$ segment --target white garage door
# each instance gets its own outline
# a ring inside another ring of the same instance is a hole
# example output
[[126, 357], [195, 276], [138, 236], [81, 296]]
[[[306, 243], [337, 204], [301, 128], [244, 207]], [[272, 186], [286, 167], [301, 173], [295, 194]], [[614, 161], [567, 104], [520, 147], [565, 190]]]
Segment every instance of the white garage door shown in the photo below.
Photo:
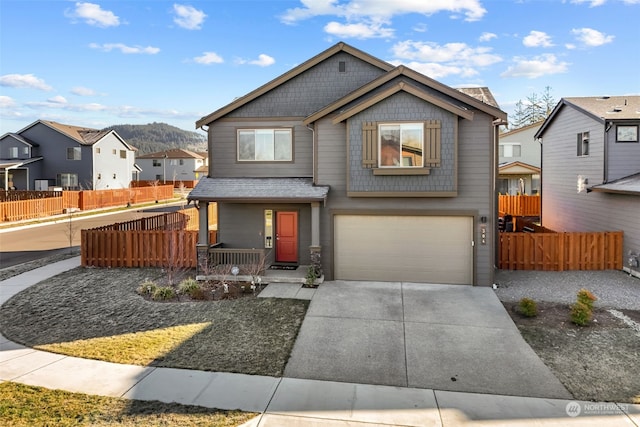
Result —
[[388, 216], [366, 215], [336, 215], [334, 222], [334, 275], [336, 279], [421, 282], [451, 284], [473, 284], [473, 218], [465, 216]]

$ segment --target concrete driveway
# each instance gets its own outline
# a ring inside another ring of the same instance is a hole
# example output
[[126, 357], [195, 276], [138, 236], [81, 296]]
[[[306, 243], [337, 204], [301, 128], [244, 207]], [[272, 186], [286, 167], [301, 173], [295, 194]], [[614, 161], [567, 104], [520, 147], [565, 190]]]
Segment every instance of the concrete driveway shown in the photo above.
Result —
[[285, 371], [285, 377], [478, 393], [570, 399], [571, 395], [525, 342], [492, 289], [485, 287], [407, 283], [334, 281], [324, 283], [315, 292]]

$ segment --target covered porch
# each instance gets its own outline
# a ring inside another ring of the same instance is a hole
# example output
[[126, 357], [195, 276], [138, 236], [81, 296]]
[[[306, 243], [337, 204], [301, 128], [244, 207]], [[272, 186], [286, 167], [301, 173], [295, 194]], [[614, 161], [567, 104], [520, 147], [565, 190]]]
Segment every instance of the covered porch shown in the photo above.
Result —
[[[310, 265], [318, 277], [322, 277], [322, 268], [320, 238], [320, 210], [326, 201], [329, 187], [314, 185], [311, 178], [207, 178], [201, 179], [187, 198], [199, 208], [198, 260], [197, 273], [200, 279], [209, 278], [236, 280], [259, 277], [263, 280], [298, 283], [304, 282]], [[218, 206], [218, 242], [210, 242], [207, 231], [208, 217], [208, 205], [215, 202]]]

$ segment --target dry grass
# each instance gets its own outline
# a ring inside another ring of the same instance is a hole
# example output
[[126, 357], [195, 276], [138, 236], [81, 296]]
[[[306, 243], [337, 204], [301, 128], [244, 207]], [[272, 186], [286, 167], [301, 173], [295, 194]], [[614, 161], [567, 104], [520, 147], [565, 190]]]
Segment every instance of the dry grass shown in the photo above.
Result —
[[[18, 294], [5, 303], [0, 310], [0, 332], [13, 341], [32, 347], [45, 348], [74, 356], [89, 357], [85, 350], [91, 344], [93, 357], [118, 363], [135, 363], [133, 354], [149, 342], [154, 342], [150, 351], [139, 360], [140, 364], [157, 366], [274, 376], [282, 375], [308, 306], [308, 301], [249, 297], [234, 300], [170, 303], [147, 301], [136, 293], [136, 288], [146, 280], [161, 281], [163, 274], [160, 269], [103, 269], [78, 267], [35, 285]], [[119, 347], [123, 349], [123, 356], [118, 351]], [[129, 346], [135, 347], [124, 353]]]
[[155, 427], [166, 426], [194, 427], [199, 426], [226, 427], [241, 425], [258, 414], [236, 411], [224, 411], [202, 407], [152, 401], [127, 400], [119, 398], [95, 396], [6, 382], [0, 384], [0, 418], [4, 426], [26, 427], [49, 426], [63, 427], [70, 426], [118, 426], [122, 427], [143, 426]]

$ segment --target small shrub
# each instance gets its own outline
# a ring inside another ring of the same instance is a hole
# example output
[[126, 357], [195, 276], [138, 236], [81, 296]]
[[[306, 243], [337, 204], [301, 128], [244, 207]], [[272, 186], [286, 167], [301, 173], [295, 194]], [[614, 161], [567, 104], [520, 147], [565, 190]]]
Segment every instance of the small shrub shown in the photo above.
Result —
[[138, 294], [143, 295], [153, 295], [157, 288], [157, 285], [152, 281], [145, 281], [138, 287], [137, 292]]
[[591, 292], [584, 288], [577, 292], [577, 301], [582, 303], [587, 306], [592, 310], [593, 308], [594, 303], [597, 299], [598, 298], [591, 293]]
[[519, 302], [519, 310], [521, 314], [527, 317], [534, 317], [538, 315], [537, 303], [533, 299], [524, 297]]
[[157, 287], [153, 293], [152, 295], [152, 299], [157, 301], [160, 300], [169, 300], [174, 298], [175, 296], [175, 292], [173, 288], [169, 286], [164, 286], [166, 287]]
[[200, 285], [199, 284], [196, 280], [191, 278], [188, 278], [181, 281], [178, 286], [178, 292], [182, 294], [190, 295], [191, 296], [196, 290], [200, 289]]
[[586, 304], [580, 301], [578, 301], [571, 306], [571, 311], [570, 316], [572, 323], [573, 323], [579, 326], [583, 326], [587, 325], [590, 321], [592, 316], [592, 309]]
[[307, 286], [315, 286], [318, 275], [317, 277], [316, 269], [312, 266], [310, 265], [307, 270], [307, 273], [305, 277]]

